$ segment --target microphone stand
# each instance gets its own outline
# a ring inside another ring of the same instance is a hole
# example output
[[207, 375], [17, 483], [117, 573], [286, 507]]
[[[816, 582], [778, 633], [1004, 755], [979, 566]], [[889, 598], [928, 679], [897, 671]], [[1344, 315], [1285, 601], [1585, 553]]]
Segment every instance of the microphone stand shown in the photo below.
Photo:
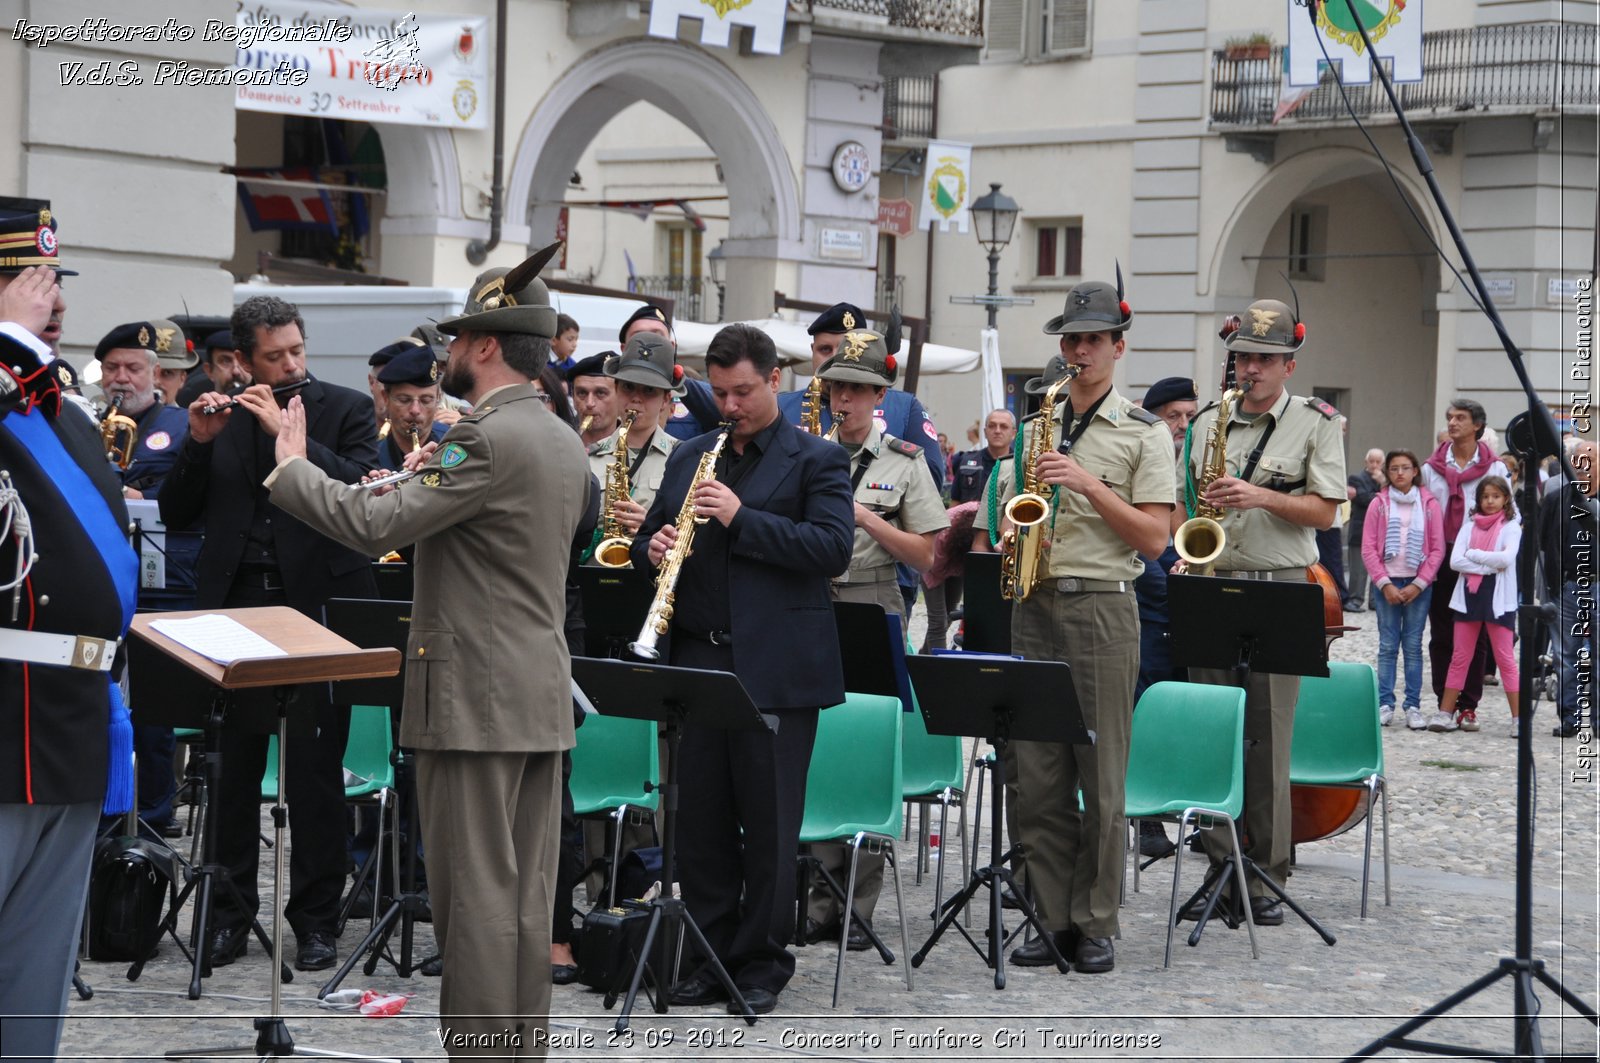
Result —
[[[1545, 969], [1545, 962], [1532, 956], [1533, 771], [1532, 718], [1521, 725], [1517, 742], [1517, 808], [1515, 878], [1515, 955], [1501, 958], [1497, 967], [1356, 1052], [1349, 1060], [1369, 1058], [1389, 1047], [1417, 1053], [1458, 1056], [1480, 1055], [1474, 1048], [1411, 1039], [1409, 1035], [1507, 977], [1513, 980], [1513, 1049], [1516, 1059], [1546, 1060], [1546, 1056], [1538, 1028], [1539, 1005], [1534, 996], [1534, 980], [1542, 983], [1594, 1025], [1600, 1025], [1596, 1012]], [[1539, 460], [1555, 455], [1575, 483], [1577, 477], [1561, 451], [1555, 422], [1529, 377], [1522, 352], [1508, 333], [1438, 183], [1432, 163], [1405, 114], [1353, 0], [1343, 0], [1361, 37], [1372, 67], [1390, 103], [1413, 158], [1479, 296], [1482, 310], [1498, 336], [1527, 401], [1525, 431], [1519, 433], [1533, 462], [1523, 499], [1533, 498]], [[1555, 616], [1553, 607], [1536, 603], [1534, 596], [1535, 562], [1539, 545], [1539, 507], [1525, 503], [1522, 540], [1517, 565], [1519, 588], [1518, 626], [1521, 643], [1519, 699], [1525, 715], [1532, 713], [1537, 631], [1540, 618]], [[1308, 15], [1315, 25], [1317, 0], [1307, 0]]]

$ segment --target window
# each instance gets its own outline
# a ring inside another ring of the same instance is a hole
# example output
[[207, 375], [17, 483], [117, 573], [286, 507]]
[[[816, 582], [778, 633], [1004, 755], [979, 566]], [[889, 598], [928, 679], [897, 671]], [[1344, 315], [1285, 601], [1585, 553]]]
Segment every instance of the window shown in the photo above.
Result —
[[1082, 273], [1082, 219], [1057, 219], [1031, 223], [1035, 254], [1035, 278], [1074, 277]]
[[659, 272], [669, 277], [698, 279], [702, 275], [703, 263], [702, 244], [703, 232], [687, 224], [661, 225], [663, 241], [661, 245], [663, 269]]
[[1288, 265], [1287, 272], [1292, 279], [1322, 280], [1324, 276], [1325, 258], [1327, 243], [1327, 209], [1323, 207], [1291, 207], [1289, 215]]
[[1008, 61], [1060, 58], [1087, 54], [1091, 47], [1091, 0], [989, 0], [986, 5], [985, 58], [990, 61]]

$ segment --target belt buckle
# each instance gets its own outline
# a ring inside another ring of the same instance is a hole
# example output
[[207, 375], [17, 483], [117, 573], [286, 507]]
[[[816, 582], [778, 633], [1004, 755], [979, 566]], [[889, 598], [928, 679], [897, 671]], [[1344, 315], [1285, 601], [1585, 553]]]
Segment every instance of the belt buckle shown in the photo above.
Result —
[[722, 631], [713, 631], [708, 633], [707, 638], [712, 645], [720, 647], [724, 647], [731, 646], [731, 638], [728, 632]]
[[1078, 593], [1081, 589], [1082, 580], [1075, 577], [1065, 577], [1058, 580], [1058, 591], [1062, 593]]
[[79, 636], [75, 638], [70, 666], [74, 668], [96, 671], [104, 670], [101, 656], [107, 652], [107, 644], [106, 640], [84, 636]]

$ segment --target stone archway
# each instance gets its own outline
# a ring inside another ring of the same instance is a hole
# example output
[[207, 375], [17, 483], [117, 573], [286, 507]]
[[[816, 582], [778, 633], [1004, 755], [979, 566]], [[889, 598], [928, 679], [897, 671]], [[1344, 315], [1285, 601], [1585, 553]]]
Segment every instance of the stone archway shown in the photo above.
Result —
[[801, 209], [796, 170], [770, 117], [750, 87], [722, 62], [692, 45], [645, 38], [603, 46], [572, 65], [545, 93], [526, 123], [513, 160], [507, 186], [506, 220], [509, 231], [525, 231], [531, 246], [551, 240], [569, 178], [588, 144], [613, 117], [634, 102], [645, 100], [683, 123], [713, 149], [722, 167], [729, 198], [729, 238], [723, 250], [739, 267], [729, 270], [728, 309], [731, 318], [747, 306], [752, 314], [769, 308], [777, 260], [799, 258], [802, 244]]

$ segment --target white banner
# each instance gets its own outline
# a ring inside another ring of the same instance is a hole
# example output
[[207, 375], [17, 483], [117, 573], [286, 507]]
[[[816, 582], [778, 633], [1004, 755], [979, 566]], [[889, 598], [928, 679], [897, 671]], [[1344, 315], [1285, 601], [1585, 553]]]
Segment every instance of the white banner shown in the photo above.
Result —
[[489, 26], [486, 17], [383, 11], [305, 0], [244, 0], [231, 27], [223, 26], [223, 36], [236, 44], [235, 70], [276, 74], [269, 84], [237, 84], [237, 109], [412, 125], [485, 129], [492, 98], [489, 77]]
[[747, 26], [753, 29], [751, 51], [778, 56], [781, 51], [788, 0], [652, 0], [648, 35], [676, 40], [678, 36], [678, 21], [681, 16], [701, 21], [700, 43], [704, 46], [729, 47], [732, 27]]
[[968, 230], [968, 208], [971, 200], [970, 191], [971, 145], [932, 140], [927, 147], [918, 224], [920, 230], [936, 224], [943, 231], [954, 229], [965, 234]]
[[979, 420], [986, 419], [989, 411], [1007, 408], [997, 330], [984, 327], [980, 335], [980, 362], [982, 373], [983, 395], [983, 407]]
[[[1315, 29], [1305, 7], [1292, 0], [1285, 0], [1289, 18], [1289, 58], [1288, 81], [1291, 86], [1313, 86], [1318, 83], [1319, 63], [1325, 62], [1317, 39], [1320, 35], [1330, 58], [1340, 63], [1341, 80], [1347, 84], [1365, 84], [1371, 81], [1370, 58], [1346, 0], [1327, 0], [1317, 5]], [[1356, 0], [1353, 5], [1372, 40], [1375, 54], [1393, 61], [1392, 79], [1396, 82], [1419, 83], [1423, 77], [1422, 50], [1422, 0]]]

